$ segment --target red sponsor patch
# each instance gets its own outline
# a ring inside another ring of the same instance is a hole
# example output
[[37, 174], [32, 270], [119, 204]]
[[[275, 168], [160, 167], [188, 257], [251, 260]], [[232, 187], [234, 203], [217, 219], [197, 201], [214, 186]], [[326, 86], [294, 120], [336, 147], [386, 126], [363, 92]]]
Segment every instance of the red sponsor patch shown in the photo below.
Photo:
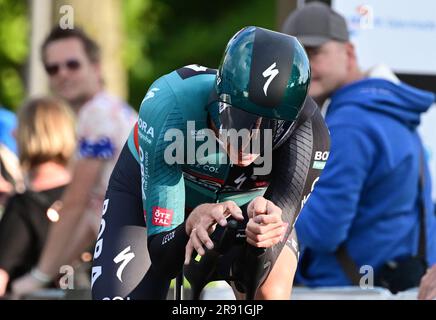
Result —
[[255, 184], [256, 187], [261, 187], [268, 186], [269, 182], [265, 181], [256, 181]]
[[159, 208], [161, 207], [154, 206], [152, 209], [152, 224], [156, 226], [164, 226], [166, 227], [171, 226], [173, 214], [173, 210], [164, 208]]
[[138, 122], [136, 122], [134, 128], [133, 136], [134, 140], [134, 143], [136, 150], [138, 153], [139, 155], [139, 150], [138, 133]]

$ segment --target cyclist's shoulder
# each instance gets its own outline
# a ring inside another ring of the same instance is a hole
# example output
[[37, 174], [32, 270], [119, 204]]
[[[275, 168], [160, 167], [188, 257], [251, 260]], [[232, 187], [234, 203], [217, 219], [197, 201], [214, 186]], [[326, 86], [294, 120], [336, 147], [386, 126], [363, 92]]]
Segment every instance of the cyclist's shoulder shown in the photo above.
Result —
[[180, 68], [157, 79], [150, 87], [141, 104], [140, 113], [140, 119], [153, 122], [160, 124], [171, 115], [176, 118], [179, 118], [182, 123], [188, 120], [197, 120], [205, 117], [205, 108], [214, 85], [216, 76], [216, 70], [196, 65], [192, 65]]
[[216, 76], [216, 71], [217, 70], [198, 65], [188, 65], [175, 70], [158, 78], [150, 87], [147, 93], [146, 98], [150, 99], [162, 93], [170, 95], [179, 100], [194, 98], [193, 94], [209, 94], [213, 87]]
[[178, 79], [183, 82], [188, 83], [191, 81], [198, 82], [207, 81], [208, 79], [213, 81], [216, 77], [217, 71], [216, 69], [210, 68], [197, 64], [187, 65], [182, 67], [175, 70], [170, 74], [177, 75]]
[[212, 89], [213, 89], [216, 77], [216, 71], [217, 70], [198, 65], [189, 65], [178, 69], [167, 75], [165, 79], [168, 83], [178, 102], [182, 106], [194, 105], [197, 103], [204, 105], [206, 104]]

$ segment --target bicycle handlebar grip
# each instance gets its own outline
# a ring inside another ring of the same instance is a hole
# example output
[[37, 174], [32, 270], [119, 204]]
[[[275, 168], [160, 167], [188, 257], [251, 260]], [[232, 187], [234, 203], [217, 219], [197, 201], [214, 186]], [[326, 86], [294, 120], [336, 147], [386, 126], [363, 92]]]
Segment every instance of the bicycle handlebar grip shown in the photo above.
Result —
[[217, 245], [211, 250], [214, 250], [221, 254], [225, 253], [233, 245], [236, 238], [236, 235], [238, 223], [235, 219], [231, 219], [229, 220], [228, 220], [227, 224], [220, 238], [219, 239]]
[[191, 285], [192, 291], [192, 298], [195, 300], [199, 299], [202, 290], [210, 281], [214, 281], [216, 267], [219, 257], [227, 251], [233, 244], [236, 237], [237, 228], [238, 224], [236, 220], [230, 219], [224, 228], [219, 226], [211, 236], [214, 246], [211, 250], [205, 248], [205, 254], [199, 261], [195, 261], [195, 258], [192, 258], [189, 265], [185, 267], [185, 275]]

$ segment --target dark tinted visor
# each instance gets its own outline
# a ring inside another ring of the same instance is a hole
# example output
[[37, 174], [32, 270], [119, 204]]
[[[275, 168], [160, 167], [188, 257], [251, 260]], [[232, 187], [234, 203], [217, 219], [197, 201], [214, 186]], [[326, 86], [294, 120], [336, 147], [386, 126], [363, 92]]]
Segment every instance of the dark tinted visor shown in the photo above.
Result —
[[236, 150], [236, 141], [238, 141], [237, 149], [245, 153], [263, 153], [265, 143], [272, 143], [272, 130], [274, 126], [274, 120], [263, 117], [253, 114], [232, 106], [224, 102], [219, 101], [218, 104], [219, 108], [220, 134], [220, 140], [223, 141], [227, 138], [227, 142], [231, 144]]
[[255, 114], [249, 113], [241, 109], [234, 107], [227, 103], [223, 102], [218, 102], [219, 110], [219, 118], [221, 126], [220, 129], [234, 129], [238, 131], [242, 129], [246, 129], [250, 130], [257, 129], [261, 130], [273, 128], [273, 120], [262, 117]]

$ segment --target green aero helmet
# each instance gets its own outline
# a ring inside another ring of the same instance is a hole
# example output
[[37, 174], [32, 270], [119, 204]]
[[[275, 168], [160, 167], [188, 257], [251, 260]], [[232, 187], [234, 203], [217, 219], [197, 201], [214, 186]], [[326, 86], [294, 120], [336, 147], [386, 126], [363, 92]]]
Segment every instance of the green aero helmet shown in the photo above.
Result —
[[216, 101], [219, 105], [218, 109], [219, 115], [219, 124], [221, 128], [249, 129], [253, 127], [253, 121], [259, 122], [259, 117], [277, 120], [294, 121], [297, 117], [304, 104], [307, 94], [310, 81], [310, 67], [308, 58], [302, 46], [296, 38], [288, 35], [257, 27], [251, 26], [244, 28], [234, 35], [228, 43], [218, 71], [215, 87], [216, 91]]

